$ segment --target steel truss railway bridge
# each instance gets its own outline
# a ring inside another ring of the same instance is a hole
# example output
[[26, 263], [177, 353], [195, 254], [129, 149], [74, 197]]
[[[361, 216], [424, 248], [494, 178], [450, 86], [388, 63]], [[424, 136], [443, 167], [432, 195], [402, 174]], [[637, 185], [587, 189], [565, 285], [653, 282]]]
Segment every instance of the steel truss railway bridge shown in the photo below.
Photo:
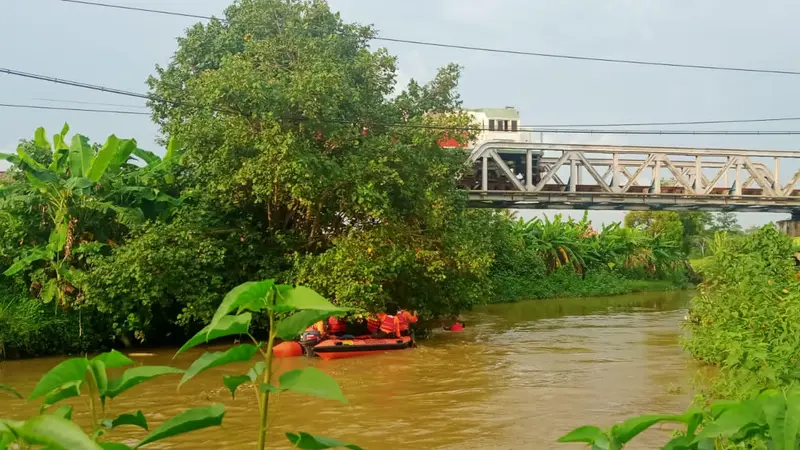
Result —
[[[800, 163], [800, 152], [730, 149], [529, 143], [502, 141], [486, 141], [478, 144], [471, 152], [470, 159], [475, 168], [462, 179], [462, 186], [469, 190], [469, 202], [472, 207], [531, 209], [634, 210], [690, 210], [791, 213], [793, 220], [800, 221]], [[781, 168], [787, 173], [783, 178]]]

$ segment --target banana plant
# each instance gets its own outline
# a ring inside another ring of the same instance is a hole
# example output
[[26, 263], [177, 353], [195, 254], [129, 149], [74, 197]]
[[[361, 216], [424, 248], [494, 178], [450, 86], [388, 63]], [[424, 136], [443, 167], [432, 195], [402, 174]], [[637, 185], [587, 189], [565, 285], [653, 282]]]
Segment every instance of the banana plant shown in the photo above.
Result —
[[[346, 403], [347, 402], [336, 380], [314, 367], [287, 371], [280, 376], [276, 385], [273, 364], [273, 348], [277, 339], [292, 340], [315, 322], [331, 316], [345, 314], [352, 309], [337, 307], [311, 289], [301, 286], [295, 287], [277, 284], [272, 279], [256, 282], [248, 282], [236, 287], [225, 296], [209, 324], [188, 341], [179, 349], [176, 355], [211, 340], [234, 335], [247, 336], [253, 344], [242, 344], [231, 347], [226, 351], [204, 353], [189, 367], [179, 383], [179, 387], [206, 370], [235, 362], [247, 362], [259, 353], [262, 359], [255, 363], [246, 374], [225, 376], [222, 381], [234, 397], [239, 386], [249, 384], [257, 401], [257, 410], [259, 415], [258, 450], [267, 448], [268, 409], [270, 398], [288, 391]], [[285, 434], [294, 448], [309, 449], [347, 448], [353, 450], [361, 450], [358, 446], [323, 437], [314, 436], [303, 432]], [[270, 326], [265, 340], [259, 340], [249, 332], [253, 314], [265, 314]]]
[[175, 205], [177, 200], [166, 194], [145, 186], [118, 186], [115, 181], [134, 155], [153, 166], [152, 170], [160, 170], [180, 157], [181, 149], [177, 141], [171, 141], [164, 160], [139, 148], [134, 139], [120, 139], [112, 134], [102, 146], [92, 146], [85, 136], [77, 134], [68, 139], [69, 126], [65, 124], [60, 133], [53, 135], [51, 144], [43, 127], [36, 130], [33, 143], [36, 147], [49, 151], [52, 155], [52, 162], [48, 165], [41, 164], [27, 152], [25, 145], [19, 145], [16, 155], [0, 153], [0, 158], [8, 161], [24, 174], [32, 193], [41, 199], [41, 208], [48, 220], [51, 230], [47, 245], [34, 245], [2, 273], [7, 276], [12, 276], [28, 269], [37, 262], [46, 261], [47, 280], [41, 284], [40, 296], [45, 303], [57, 299], [60, 304], [64, 303], [65, 291], [73, 289], [71, 257], [75, 252], [75, 237], [84, 222], [103, 221], [111, 211], [117, 221], [130, 226], [145, 219], [140, 206], [147, 201]]
[[[127, 426], [139, 427], [150, 433], [134, 447], [137, 448], [177, 435], [221, 424], [225, 413], [224, 407], [219, 404], [193, 408], [178, 414], [151, 431], [144, 413], [140, 411], [122, 414], [113, 418], [106, 417], [106, 402], [142, 383], [158, 377], [185, 373], [181, 369], [165, 366], [139, 366], [127, 369], [119, 377], [109, 379], [106, 369], [121, 368], [133, 365], [133, 361], [120, 352], [113, 350], [90, 359], [85, 357], [69, 359], [58, 364], [41, 378], [29, 396], [28, 401], [42, 399], [39, 414], [23, 421], [0, 419], [0, 449], [19, 448], [35, 445], [43, 445], [47, 448], [78, 450], [131, 450], [128, 445], [107, 440], [118, 427]], [[62, 401], [81, 396], [83, 390], [87, 391], [89, 409], [91, 420], [90, 430], [86, 431], [72, 421], [73, 407], [68, 405], [58, 406]], [[6, 386], [0, 385], [0, 389], [7, 391], [12, 397], [23, 398], [18, 392]]]

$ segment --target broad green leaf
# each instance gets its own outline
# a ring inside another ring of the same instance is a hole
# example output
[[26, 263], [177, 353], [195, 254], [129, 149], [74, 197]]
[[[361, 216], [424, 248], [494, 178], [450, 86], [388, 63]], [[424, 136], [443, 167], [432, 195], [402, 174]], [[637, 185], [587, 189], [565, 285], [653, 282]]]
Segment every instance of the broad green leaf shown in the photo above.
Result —
[[236, 316], [225, 316], [217, 323], [216, 328], [211, 329], [211, 325], [206, 326], [182, 346], [178, 351], [176, 355], [191, 348], [218, 338], [233, 335], [239, 335], [248, 333], [252, 317], [252, 313], [244, 313]]
[[342, 442], [334, 439], [312, 435], [302, 432], [297, 433], [286, 433], [286, 437], [294, 446], [294, 448], [310, 450], [319, 450], [341, 448], [346, 448], [352, 450], [362, 450], [361, 448], [355, 445]]
[[603, 442], [607, 443], [609, 441], [607, 436], [600, 428], [593, 426], [583, 426], [578, 428], [577, 428], [558, 439], [558, 442], [562, 443], [573, 442], [581, 442], [594, 445], [592, 444]]
[[[766, 421], [769, 427], [770, 436], [775, 444], [774, 450], [785, 450], [785, 437], [786, 401], [782, 394], [777, 394], [773, 392], [771, 395], [767, 395], [760, 399], [760, 404], [763, 410]], [[789, 448], [793, 450], [797, 447], [793, 436], [792, 438], [792, 444]]]
[[0, 384], [0, 390], [2, 390], [10, 393], [11, 395], [21, 399], [23, 398], [21, 394], [9, 386], [4, 384]]
[[791, 445], [796, 442], [797, 436], [800, 431], [800, 396], [797, 391], [793, 390], [786, 395], [786, 407], [784, 431], [784, 448], [792, 448]]
[[221, 425], [225, 412], [223, 404], [215, 404], [209, 406], [194, 408], [181, 413], [165, 422], [155, 430], [135, 447], [138, 448], [150, 443], [177, 435], [213, 426], [217, 426]]
[[57, 195], [58, 191], [57, 190], [58, 181], [55, 175], [48, 172], [26, 168], [25, 171], [25, 176], [33, 187], [43, 193], [47, 193], [51, 195]]
[[343, 309], [334, 305], [315, 291], [305, 286], [298, 286], [290, 289], [281, 290], [276, 300], [276, 310], [280, 312], [295, 310], [309, 310], [335, 312], [341, 312]]
[[237, 309], [245, 306], [252, 311], [259, 311], [267, 306], [264, 299], [273, 285], [272, 279], [260, 282], [247, 282], [233, 288], [224, 298], [214, 315], [208, 326], [208, 334], [219, 326], [220, 321], [231, 312]]
[[12, 276], [26, 269], [36, 262], [43, 260], [48, 260], [53, 257], [52, 253], [45, 249], [41, 248], [34, 248], [23, 257], [15, 262], [2, 273], [6, 276]]
[[280, 389], [286, 391], [290, 391], [338, 401], [345, 403], [347, 402], [336, 380], [320, 370], [313, 367], [308, 367], [302, 369], [292, 370], [281, 375], [280, 379]]
[[120, 377], [109, 381], [105, 397], [114, 398], [123, 392], [143, 382], [159, 376], [171, 374], [180, 374], [185, 372], [183, 370], [167, 366], [141, 366], [126, 370]]
[[49, 237], [48, 250], [54, 253], [59, 252], [64, 249], [66, 243], [68, 231], [68, 223], [62, 222], [57, 224], [55, 228], [51, 232]]
[[73, 136], [69, 151], [70, 169], [70, 173], [71, 177], [84, 177], [86, 176], [91, 165], [91, 160], [94, 153], [87, 137], [77, 134]]
[[89, 168], [86, 173], [87, 178], [88, 178], [95, 182], [99, 181], [105, 173], [114, 157], [118, 152], [120, 141], [114, 134], [108, 137], [106, 142], [93, 159]]
[[711, 416], [716, 419], [724, 412], [732, 408], [739, 406], [741, 403], [740, 401], [728, 400], [722, 400], [712, 403], [710, 408]]
[[661, 450], [688, 450], [692, 449], [692, 437], [688, 436], [679, 436], [669, 441]]
[[108, 380], [106, 370], [106, 366], [102, 360], [91, 360], [89, 363], [89, 368], [92, 375], [100, 396], [103, 397], [108, 387]]
[[143, 160], [148, 166], [156, 163], [161, 162], [161, 158], [154, 153], [140, 148], [135, 148], [132, 152], [132, 154]]
[[0, 160], [5, 160], [9, 162], [14, 165], [19, 166], [21, 162], [20, 158], [16, 155], [9, 154], [5, 153], [0, 153]]
[[33, 417], [25, 422], [18, 430], [18, 434], [30, 443], [68, 450], [97, 450], [101, 447], [87, 435], [83, 431], [78, 425], [62, 417], [51, 415], [40, 415]]
[[113, 420], [108, 420], [104, 421], [104, 426], [110, 429], [113, 429], [119, 426], [126, 425], [130, 425], [139, 427], [149, 431], [147, 422], [145, 417], [141, 411], [138, 411], [134, 414], [123, 414], [119, 416]]
[[52, 147], [46, 136], [46, 131], [42, 126], [36, 129], [34, 136], [34, 143], [37, 147], [45, 149], [52, 149]]
[[634, 417], [612, 427], [611, 434], [619, 444], [626, 444], [636, 436], [646, 429], [659, 422], [666, 421], [671, 421], [684, 422], [683, 416], [669, 415], [642, 415], [644, 416]]
[[125, 139], [120, 141], [116, 152], [113, 156], [106, 171], [111, 174], [116, 174], [120, 172], [120, 169], [123, 164], [127, 163], [131, 155], [138, 145], [134, 139]]
[[73, 381], [67, 383], [47, 394], [44, 399], [40, 411], [41, 412], [53, 405], [61, 401], [70, 398], [80, 396], [80, 387], [82, 383], [82, 379], [81, 381]]
[[251, 382], [256, 382], [257, 378], [265, 371], [266, 365], [264, 361], [258, 361], [248, 372], [248, 376]]
[[725, 411], [715, 420], [704, 427], [695, 440], [695, 442], [705, 438], [730, 437], [736, 434], [749, 425], [766, 425], [765, 421], [762, 416], [762, 411], [760, 405], [754, 401], [746, 401]]
[[188, 368], [180, 382], [179, 387], [192, 378], [202, 372], [206, 370], [226, 364], [237, 362], [249, 361], [258, 350], [257, 347], [251, 344], [243, 344], [231, 348], [224, 352], [217, 352], [205, 353], [200, 357]]
[[171, 137], [168, 143], [166, 153], [164, 157], [164, 161], [171, 161], [180, 155], [182, 150], [182, 145], [180, 141], [175, 137]]
[[29, 401], [35, 399], [51, 392], [71, 382], [79, 382], [84, 380], [88, 367], [89, 361], [85, 358], [71, 358], [59, 364], [44, 375], [40, 380], [29, 397]]
[[58, 281], [56, 278], [52, 278], [46, 281], [40, 293], [40, 298], [44, 304], [48, 304], [54, 300], [56, 296], [58, 289]]
[[99, 444], [103, 450], [133, 450], [132, 448], [126, 445], [121, 443], [107, 442], [103, 442]]
[[249, 375], [236, 375], [234, 376], [223, 376], [223, 383], [231, 392], [233, 398], [235, 399], [235, 393], [238, 387], [243, 384], [251, 381]]
[[330, 317], [333, 314], [329, 311], [304, 310], [295, 313], [279, 321], [276, 329], [277, 337], [284, 340], [290, 340], [295, 338], [306, 330], [310, 326], [320, 320]]
[[63, 405], [51, 414], [55, 415], [53, 416], [61, 417], [67, 420], [71, 420], [72, 416], [73, 408], [71, 405]]
[[106, 368], [119, 368], [134, 364], [135, 362], [122, 353], [116, 350], [112, 350], [112, 351], [100, 354], [94, 357], [91, 361], [102, 361], [105, 365]]
[[69, 190], [79, 194], [94, 186], [95, 184], [91, 179], [84, 177], [71, 177], [66, 183], [65, 185]]
[[66, 136], [68, 133], [70, 129], [69, 125], [65, 122], [61, 130], [60, 135], [62, 138]]
[[27, 152], [22, 144], [20, 144], [17, 149], [17, 154], [21, 163], [29, 167], [25, 167], [26, 171], [33, 171], [42, 173], [46, 173], [46, 168], [27, 153]]

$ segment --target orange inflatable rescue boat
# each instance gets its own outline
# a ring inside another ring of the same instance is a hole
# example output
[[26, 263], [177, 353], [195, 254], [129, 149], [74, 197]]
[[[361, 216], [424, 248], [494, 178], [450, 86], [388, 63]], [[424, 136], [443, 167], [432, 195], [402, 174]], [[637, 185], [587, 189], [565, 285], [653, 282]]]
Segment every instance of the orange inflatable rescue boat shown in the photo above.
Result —
[[273, 347], [273, 354], [277, 357], [298, 357], [304, 354], [303, 348], [298, 342], [294, 341], [285, 341]]
[[405, 349], [414, 345], [411, 337], [407, 336], [396, 338], [375, 339], [369, 336], [362, 336], [351, 339], [329, 339], [321, 342], [313, 347], [313, 352], [322, 359], [329, 360], [360, 356], [371, 354], [382, 353], [388, 351]]

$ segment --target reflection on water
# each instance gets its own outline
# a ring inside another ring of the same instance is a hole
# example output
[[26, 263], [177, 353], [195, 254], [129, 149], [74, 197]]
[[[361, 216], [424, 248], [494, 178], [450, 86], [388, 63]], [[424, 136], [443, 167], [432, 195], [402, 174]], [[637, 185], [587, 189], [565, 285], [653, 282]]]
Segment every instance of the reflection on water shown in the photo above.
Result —
[[[678, 412], [690, 402], [689, 383], [694, 370], [678, 344], [679, 323], [689, 298], [689, 293], [649, 293], [605, 298], [544, 300], [487, 306], [465, 316], [468, 327], [463, 333], [440, 333], [421, 343], [417, 349], [335, 361], [307, 360], [303, 357], [280, 360], [280, 372], [312, 364], [338, 379], [350, 403], [346, 405], [287, 393], [271, 406], [277, 413], [271, 427], [270, 440], [281, 443], [270, 448], [290, 448], [282, 442], [284, 432], [302, 430], [359, 444], [366, 449], [408, 448], [413, 449], [570, 449], [582, 446], [553, 443], [559, 436], [582, 424], [608, 425], [633, 415], [651, 412]], [[234, 401], [222, 384], [222, 375], [246, 373], [246, 364], [215, 368], [196, 378], [177, 391], [178, 376], [166, 376], [137, 387], [111, 402], [109, 416], [142, 409], [153, 427], [186, 408], [220, 402], [228, 409], [222, 427], [147, 445], [151, 449], [254, 448], [258, 414], [252, 389], [240, 388]], [[41, 374], [59, 362], [57, 358], [0, 363], [0, 381], [28, 394]], [[149, 365], [173, 365], [186, 368], [204, 349], [171, 359], [174, 350], [154, 350], [152, 356], [133, 358]], [[20, 418], [36, 413], [38, 405], [4, 398], [0, 405], [1, 417]], [[646, 432], [632, 448], [653, 448], [667, 440], [669, 431]], [[124, 427], [113, 433], [133, 445], [145, 433]], [[77, 421], [86, 422], [88, 411], [84, 403], [75, 403]]]

